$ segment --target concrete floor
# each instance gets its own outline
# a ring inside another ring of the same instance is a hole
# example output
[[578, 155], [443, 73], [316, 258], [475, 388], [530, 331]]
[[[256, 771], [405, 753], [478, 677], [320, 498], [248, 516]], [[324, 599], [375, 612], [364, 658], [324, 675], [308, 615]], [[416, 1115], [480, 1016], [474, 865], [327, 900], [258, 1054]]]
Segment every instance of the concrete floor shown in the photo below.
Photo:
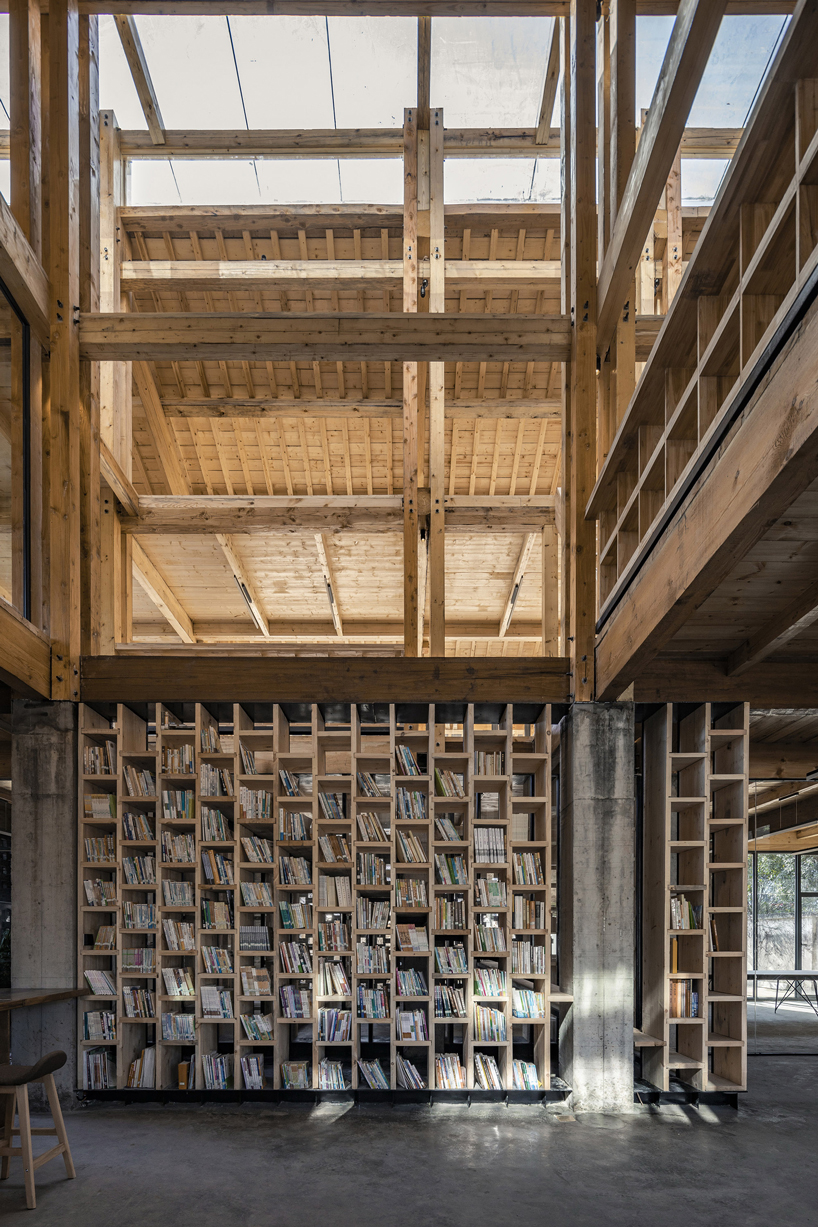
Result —
[[234, 1227], [429, 1227], [546, 1227], [608, 1227], [609, 1223], [637, 1227], [767, 1227], [771, 1222], [808, 1227], [818, 1224], [818, 1059], [751, 1057], [751, 1087], [737, 1114], [727, 1109], [643, 1108], [630, 1117], [580, 1116], [562, 1123], [535, 1107], [354, 1107], [286, 1108], [88, 1107], [66, 1118], [79, 1177], [68, 1183], [59, 1160], [39, 1171], [37, 1216], [25, 1209], [21, 1162], [13, 1161], [11, 1178], [0, 1186], [0, 1218], [4, 1223], [35, 1222], [41, 1227], [86, 1227], [90, 1223], [122, 1227]]
[[800, 1000], [789, 1000], [775, 1011], [774, 998], [762, 998], [757, 1001], [749, 1000], [747, 1004], [748, 1052], [766, 1054], [783, 1053], [818, 1055], [818, 1016], [809, 1004]]

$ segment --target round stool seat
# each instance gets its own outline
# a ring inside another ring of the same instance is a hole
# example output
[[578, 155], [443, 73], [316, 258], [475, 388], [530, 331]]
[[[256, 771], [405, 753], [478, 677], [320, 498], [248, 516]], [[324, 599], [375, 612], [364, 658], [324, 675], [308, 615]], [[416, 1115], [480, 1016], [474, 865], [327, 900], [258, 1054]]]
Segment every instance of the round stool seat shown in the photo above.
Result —
[[65, 1065], [67, 1058], [66, 1052], [56, 1050], [45, 1055], [35, 1065], [26, 1065], [0, 1064], [0, 1086], [20, 1086], [39, 1079], [56, 1071]]

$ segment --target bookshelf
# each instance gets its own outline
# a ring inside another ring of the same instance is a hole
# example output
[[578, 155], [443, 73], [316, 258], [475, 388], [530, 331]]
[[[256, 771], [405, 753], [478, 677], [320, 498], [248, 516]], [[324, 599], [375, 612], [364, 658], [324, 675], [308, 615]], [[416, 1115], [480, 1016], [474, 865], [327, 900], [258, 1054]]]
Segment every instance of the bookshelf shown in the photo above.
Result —
[[636, 1042], [641, 1049], [643, 1077], [661, 1090], [668, 1091], [671, 1075], [692, 1090], [730, 1093], [746, 1089], [746, 979], [749, 705], [708, 704], [664, 705], [643, 723], [644, 829], [642, 1026]]
[[80, 1032], [79, 1086], [86, 1089], [223, 1090], [450, 1090], [549, 1091], [553, 915], [555, 886], [551, 839], [551, 714], [548, 706], [516, 716], [511, 706], [435, 710], [434, 705], [192, 705], [80, 708], [79, 936]]

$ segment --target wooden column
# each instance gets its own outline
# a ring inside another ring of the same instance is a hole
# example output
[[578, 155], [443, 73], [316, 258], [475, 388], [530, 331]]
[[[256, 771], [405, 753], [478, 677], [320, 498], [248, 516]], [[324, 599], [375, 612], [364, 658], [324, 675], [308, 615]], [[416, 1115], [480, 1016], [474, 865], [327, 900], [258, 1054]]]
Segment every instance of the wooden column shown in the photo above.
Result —
[[[562, 184], [560, 215], [561, 261], [561, 311], [563, 315], [569, 314], [571, 307], [571, 119], [570, 23], [568, 18], [561, 18], [561, 64], [562, 98], [560, 140]], [[562, 435], [561, 456], [562, 471], [560, 480], [561, 524], [560, 541], [561, 563], [560, 571], [562, 592], [561, 611], [561, 634], [565, 649], [565, 654], [569, 656], [571, 599], [570, 530], [570, 498], [572, 447], [571, 392], [571, 365], [567, 361], [562, 368]]]
[[681, 156], [678, 152], [666, 184], [665, 197], [667, 224], [666, 244], [663, 259], [662, 298], [663, 313], [667, 313], [679, 288], [682, 276], [682, 225], [681, 202]]
[[[418, 363], [403, 363], [403, 490], [404, 512], [404, 656], [416, 657], [419, 651], [418, 556]], [[407, 109], [404, 120], [404, 218], [403, 241], [403, 312], [418, 311], [418, 136], [416, 113]]]
[[[100, 153], [99, 142], [98, 17], [81, 16], [79, 20], [79, 131], [80, 153], [80, 307], [83, 312], [99, 312], [100, 264]], [[100, 431], [99, 364], [83, 361], [80, 365], [80, 384], [82, 631], [83, 654], [98, 654], [100, 642], [101, 563], [100, 558]]]
[[541, 530], [542, 571], [542, 656], [560, 655], [559, 567], [559, 540], [555, 525], [547, 525]]
[[80, 302], [79, 97], [79, 22], [77, 0], [52, 0], [49, 10], [50, 123], [49, 128], [49, 252], [51, 340], [49, 370], [50, 402], [49, 439], [50, 627], [52, 642], [52, 699], [79, 699], [79, 660], [81, 649], [80, 475], [80, 436], [81, 432], [78, 319]]
[[[610, 87], [611, 131], [610, 136], [611, 164], [609, 212], [611, 229], [615, 224], [635, 154], [636, 142], [635, 111], [635, 0], [614, 0], [611, 6], [610, 60], [611, 64]], [[610, 417], [609, 443], [623, 419], [635, 387], [636, 300], [634, 283], [633, 292], [622, 308], [611, 348]]]
[[[444, 409], [445, 363], [434, 362], [429, 364], [429, 474], [430, 486], [429, 567], [428, 577], [430, 597], [430, 656], [445, 656], [445, 430]], [[437, 107], [430, 114], [430, 262], [429, 311], [442, 314], [445, 310], [443, 155], [443, 110]]]
[[608, 245], [610, 233], [611, 161], [611, 114], [610, 16], [603, 10], [597, 23], [597, 110], [598, 122], [597, 145], [597, 239], [600, 262]]
[[571, 176], [570, 193], [572, 220], [571, 245], [571, 312], [573, 322], [571, 360], [571, 487], [569, 520], [571, 541], [571, 653], [573, 660], [573, 695], [577, 701], [591, 701], [594, 696], [594, 656], [596, 604], [596, 524], [585, 519], [585, 511], [596, 477], [597, 349], [596, 308], [596, 86], [595, 69], [596, 25], [594, 0], [571, 0], [570, 13], [571, 57]]
[[[101, 311], [118, 312], [125, 309], [120, 288], [122, 248], [118, 211], [125, 203], [125, 164], [120, 147], [120, 131], [113, 111], [101, 111], [100, 116], [100, 307]], [[101, 437], [128, 478], [132, 479], [132, 363], [101, 363], [100, 368], [100, 423]]]

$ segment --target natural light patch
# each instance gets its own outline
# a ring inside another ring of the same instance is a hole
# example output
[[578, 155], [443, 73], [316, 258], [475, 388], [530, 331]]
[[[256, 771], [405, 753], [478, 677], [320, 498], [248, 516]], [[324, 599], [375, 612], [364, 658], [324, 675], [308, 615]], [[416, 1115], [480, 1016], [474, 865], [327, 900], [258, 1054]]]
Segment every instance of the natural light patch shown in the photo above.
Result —
[[531, 199], [532, 183], [535, 176], [535, 159], [505, 159], [497, 158], [463, 159], [448, 159], [444, 165], [444, 198], [447, 203], [462, 203], [472, 201], [526, 201]]
[[128, 204], [140, 206], [167, 205], [176, 205], [180, 203], [179, 194], [173, 176], [171, 165], [168, 160], [140, 160], [131, 161], [128, 188]]
[[273, 160], [257, 163], [261, 195], [260, 200], [264, 203], [284, 204], [293, 203], [340, 203], [340, 191], [338, 161], [328, 159], [309, 161], [302, 160], [290, 161]]
[[147, 126], [113, 17], [109, 15], [99, 17], [99, 84], [100, 110], [113, 110], [119, 127], [123, 129], [146, 130]]
[[365, 19], [345, 18], [329, 18], [329, 28], [337, 127], [402, 127], [405, 108], [415, 103], [417, 72], [417, 24], [414, 18], [370, 18]]
[[350, 160], [339, 161], [342, 190], [342, 198], [345, 203], [403, 204], [403, 165], [401, 159], [367, 160]]
[[246, 127], [240, 92], [233, 62], [228, 25], [224, 18], [195, 16], [169, 16], [151, 17], [139, 16], [135, 19], [165, 125], [169, 129], [234, 129]]
[[[788, 19], [777, 16], [731, 16], [723, 20], [688, 119], [688, 127], [739, 127], [743, 125], [758, 88], [764, 77]], [[649, 108], [674, 24], [673, 17], [639, 17], [637, 21], [636, 54], [636, 89], [637, 123], [643, 109]]]
[[[329, 128], [334, 127], [325, 20], [319, 17], [292, 18], [234, 17], [229, 21], [249, 127], [262, 129]], [[231, 61], [225, 67], [235, 80], [235, 67]], [[221, 22], [227, 30], [226, 18], [214, 19]]]
[[728, 159], [681, 159], [682, 202], [684, 206], [708, 206], [712, 205], [726, 171], [730, 163]]
[[224, 205], [258, 204], [259, 200], [259, 189], [253, 162], [237, 159], [214, 162], [185, 160], [173, 161], [173, 172], [181, 204]]
[[553, 18], [436, 18], [432, 25], [431, 103], [443, 107], [446, 127], [478, 127], [495, 126], [532, 128], [537, 125], [553, 25]]

